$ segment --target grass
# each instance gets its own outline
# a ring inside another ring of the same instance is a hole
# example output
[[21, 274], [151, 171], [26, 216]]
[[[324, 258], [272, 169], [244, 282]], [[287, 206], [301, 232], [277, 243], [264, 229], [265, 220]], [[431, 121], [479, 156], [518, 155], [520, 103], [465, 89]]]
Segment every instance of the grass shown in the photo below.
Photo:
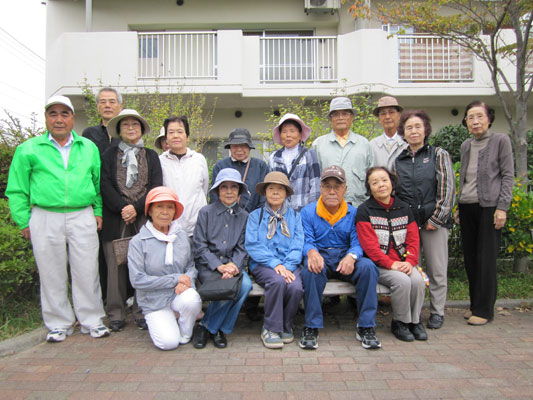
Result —
[[30, 293], [22, 298], [11, 298], [2, 303], [0, 309], [0, 340], [5, 340], [30, 331], [42, 326], [42, 322], [41, 309], [38, 290], [34, 293]]

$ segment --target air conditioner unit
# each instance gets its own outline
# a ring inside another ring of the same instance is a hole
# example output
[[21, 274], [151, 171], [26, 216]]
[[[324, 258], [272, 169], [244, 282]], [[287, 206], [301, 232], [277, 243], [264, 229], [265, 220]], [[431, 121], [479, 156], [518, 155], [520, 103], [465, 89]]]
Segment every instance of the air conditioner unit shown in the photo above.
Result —
[[337, 11], [340, 7], [340, 0], [304, 0], [304, 5], [306, 14], [313, 13], [330, 13], [332, 14]]

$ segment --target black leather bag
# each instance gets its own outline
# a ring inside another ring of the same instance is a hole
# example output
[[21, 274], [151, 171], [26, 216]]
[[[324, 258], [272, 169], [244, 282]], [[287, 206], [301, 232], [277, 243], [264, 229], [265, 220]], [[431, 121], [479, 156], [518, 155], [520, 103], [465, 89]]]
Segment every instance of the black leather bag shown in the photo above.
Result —
[[242, 272], [232, 278], [226, 279], [222, 279], [222, 274], [217, 271], [213, 271], [201, 285], [198, 290], [200, 296], [203, 301], [233, 300], [236, 299], [240, 290], [243, 276]]

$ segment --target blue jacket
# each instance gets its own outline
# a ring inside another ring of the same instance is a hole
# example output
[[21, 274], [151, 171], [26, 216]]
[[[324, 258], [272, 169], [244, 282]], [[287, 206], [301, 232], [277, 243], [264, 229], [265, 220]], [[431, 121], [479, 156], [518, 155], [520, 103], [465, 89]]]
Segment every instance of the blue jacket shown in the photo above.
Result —
[[302, 260], [302, 250], [304, 243], [304, 236], [300, 214], [289, 207], [284, 216], [289, 227], [290, 239], [281, 233], [281, 228], [279, 222], [273, 238], [269, 240], [267, 238], [267, 227], [270, 216], [267, 212], [263, 210], [263, 215], [260, 222], [259, 220], [262, 208], [254, 211], [249, 215], [246, 228], [245, 241], [245, 248], [250, 257], [249, 270], [252, 271], [258, 265], [273, 268], [280, 264], [286, 267], [288, 270], [293, 271], [299, 266]]
[[305, 243], [303, 249], [305, 257], [311, 248], [319, 251], [323, 249], [333, 248], [346, 250], [343, 254], [352, 253], [360, 259], [363, 255], [363, 251], [359, 242], [355, 225], [356, 208], [348, 204], [348, 210], [346, 216], [332, 226], [325, 220], [317, 215], [316, 208], [318, 202], [314, 202], [303, 208], [301, 212], [302, 223], [305, 236]]

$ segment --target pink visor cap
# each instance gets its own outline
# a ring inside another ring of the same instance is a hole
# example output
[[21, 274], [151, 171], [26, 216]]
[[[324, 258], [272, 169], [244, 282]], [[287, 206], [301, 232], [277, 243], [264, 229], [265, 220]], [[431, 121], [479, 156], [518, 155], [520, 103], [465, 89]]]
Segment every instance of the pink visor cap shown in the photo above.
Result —
[[273, 130], [273, 140], [278, 144], [282, 145], [280, 134], [280, 127], [285, 121], [292, 120], [299, 124], [302, 130], [302, 134], [301, 141], [304, 142], [310, 137], [311, 129], [306, 125], [305, 125], [298, 115], [290, 113], [286, 113], [280, 120], [277, 126]]

